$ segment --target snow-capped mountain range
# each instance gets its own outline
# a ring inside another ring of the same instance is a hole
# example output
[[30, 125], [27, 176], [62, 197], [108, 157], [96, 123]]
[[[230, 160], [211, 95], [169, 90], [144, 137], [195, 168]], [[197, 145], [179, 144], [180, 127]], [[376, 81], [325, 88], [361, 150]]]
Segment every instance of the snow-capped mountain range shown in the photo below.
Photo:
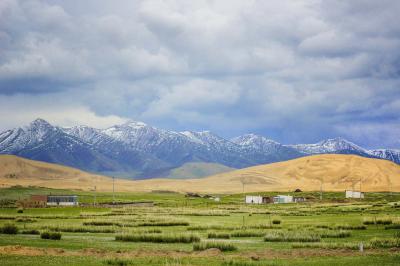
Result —
[[88, 171], [117, 176], [142, 178], [161, 177], [165, 175], [171, 170], [190, 162], [197, 162], [216, 163], [234, 168], [241, 168], [261, 164], [282, 161], [315, 154], [333, 153], [342, 154], [354, 154], [366, 157], [386, 159], [400, 164], [400, 150], [389, 149], [367, 150], [342, 138], [329, 139], [313, 144], [284, 145], [259, 135], [248, 134], [228, 140], [221, 137], [209, 131], [197, 132], [188, 131], [177, 132], [155, 128], [144, 123], [132, 121], [105, 129], [97, 129], [86, 126], [78, 126], [69, 128], [54, 126], [42, 119], [37, 119], [28, 125], [16, 128], [0, 133], [0, 154], [12, 154], [31, 159], [66, 165]]

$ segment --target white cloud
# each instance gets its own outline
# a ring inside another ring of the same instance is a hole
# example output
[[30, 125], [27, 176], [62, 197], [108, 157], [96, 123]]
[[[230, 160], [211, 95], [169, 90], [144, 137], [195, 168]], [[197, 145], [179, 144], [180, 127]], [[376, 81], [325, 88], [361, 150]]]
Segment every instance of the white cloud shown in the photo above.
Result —
[[[295, 132], [298, 139], [322, 138], [330, 134], [342, 134], [341, 126], [368, 122], [372, 125], [398, 124], [394, 118], [399, 110], [395, 99], [399, 99], [400, 29], [398, 21], [399, 1], [346, 1], [291, 0], [271, 1], [254, 0], [186, 1], [176, 0], [120, 1], [116, 4], [101, 0], [80, 2], [70, 1], [21, 1], [5, 0], [0, 2], [0, 100], [3, 105], [1, 110], [9, 115], [15, 112], [15, 121], [24, 122], [44, 114], [58, 123], [91, 123], [100, 125], [119, 121], [125, 117], [153, 122], [172, 128], [176, 127], [213, 129], [224, 135], [255, 130], [260, 133], [274, 133], [278, 140], [290, 141], [288, 132]], [[18, 124], [7, 118], [2, 118], [2, 126]], [[16, 95], [15, 102], [9, 102], [9, 95]], [[80, 110], [82, 120], [75, 110]], [[28, 101], [30, 108], [23, 106]]]

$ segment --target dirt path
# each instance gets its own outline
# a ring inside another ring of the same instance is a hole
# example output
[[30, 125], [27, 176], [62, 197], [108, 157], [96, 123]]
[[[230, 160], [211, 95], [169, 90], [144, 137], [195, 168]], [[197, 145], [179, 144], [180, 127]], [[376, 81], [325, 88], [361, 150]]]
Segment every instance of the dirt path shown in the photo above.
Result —
[[151, 257], [151, 256], [176, 258], [183, 257], [217, 257], [246, 258], [254, 260], [265, 259], [307, 258], [312, 257], [337, 256], [353, 256], [377, 254], [384, 254], [388, 252], [392, 253], [400, 251], [400, 249], [380, 250], [368, 250], [363, 253], [353, 250], [337, 249], [333, 250], [321, 249], [296, 249], [286, 250], [266, 249], [252, 252], [246, 251], [236, 253], [224, 256], [220, 250], [216, 249], [210, 249], [203, 251], [194, 252], [178, 251], [163, 251], [145, 250], [123, 251], [110, 251], [90, 248], [79, 250], [68, 250], [57, 248], [41, 248], [16, 245], [4, 246], [0, 247], [0, 254], [14, 255], [37, 256], [94, 256], [102, 258], [109, 258], [116, 257], [121, 258], [144, 257]]

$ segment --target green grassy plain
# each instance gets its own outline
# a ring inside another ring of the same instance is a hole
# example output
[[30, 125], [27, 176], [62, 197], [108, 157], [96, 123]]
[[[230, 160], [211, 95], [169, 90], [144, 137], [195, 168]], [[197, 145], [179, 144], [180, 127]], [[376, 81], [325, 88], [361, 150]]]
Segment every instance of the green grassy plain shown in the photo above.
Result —
[[[94, 192], [14, 187], [0, 189], [0, 203], [5, 204], [0, 210], [0, 228], [7, 224], [15, 224], [20, 231], [17, 235], [0, 234], [0, 265], [353, 265], [400, 265], [400, 229], [385, 229], [385, 224], [363, 224], [364, 221], [386, 220], [393, 224], [400, 224], [400, 193], [368, 193], [365, 200], [346, 200], [343, 193], [324, 193], [320, 202], [318, 192], [296, 193], [309, 199], [306, 203], [292, 204], [246, 205], [243, 201], [244, 194], [220, 195], [222, 201], [218, 202], [207, 198], [189, 198], [182, 194], [163, 191], [148, 193], [115, 193], [116, 202], [153, 202], [154, 206], [143, 206], [105, 207], [101, 204], [112, 202], [112, 193], [96, 193], [97, 206], [93, 206]], [[25, 198], [33, 194], [76, 194], [85, 207], [35, 208], [25, 209], [20, 214], [12, 204], [17, 200]], [[62, 235], [61, 240], [40, 239], [40, 235], [21, 234], [34, 229], [41, 232], [50, 231], [59, 231]], [[216, 247], [211, 249], [201, 250], [194, 250], [194, 245]], [[123, 238], [125, 241], [116, 241], [116, 235], [136, 236]], [[264, 235], [275, 235], [272, 241], [265, 241]], [[254, 193], [255, 194], [270, 195], [295, 193], [268, 193]], [[229, 251], [221, 251], [227, 246], [236, 248]], [[224, 236], [224, 238], [209, 238], [209, 235]], [[360, 242], [364, 247], [364, 252], [359, 251]], [[281, 222], [273, 225], [272, 220], [278, 220]]]

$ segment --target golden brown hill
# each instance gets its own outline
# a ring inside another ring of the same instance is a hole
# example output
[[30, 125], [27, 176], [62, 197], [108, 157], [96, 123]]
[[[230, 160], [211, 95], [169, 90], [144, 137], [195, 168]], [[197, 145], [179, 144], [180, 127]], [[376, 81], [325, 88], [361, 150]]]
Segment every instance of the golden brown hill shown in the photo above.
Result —
[[[312, 191], [319, 190], [322, 182], [323, 189], [327, 191], [339, 191], [354, 188], [358, 190], [361, 185], [363, 191], [400, 191], [400, 166], [389, 161], [366, 158], [350, 155], [316, 155], [288, 161], [251, 167], [200, 179], [181, 180], [157, 179], [134, 181], [119, 178], [115, 183], [117, 191], [141, 191], [166, 190], [183, 192], [220, 193], [241, 193], [244, 185], [245, 192], [270, 191], [287, 191], [299, 188], [304, 191]], [[92, 174], [72, 168], [24, 159], [15, 156], [3, 155], [0, 158], [0, 185], [5, 186], [19, 185], [26, 186], [40, 186], [54, 188], [64, 188], [90, 190], [96, 185], [98, 191], [112, 191], [112, 178]]]

